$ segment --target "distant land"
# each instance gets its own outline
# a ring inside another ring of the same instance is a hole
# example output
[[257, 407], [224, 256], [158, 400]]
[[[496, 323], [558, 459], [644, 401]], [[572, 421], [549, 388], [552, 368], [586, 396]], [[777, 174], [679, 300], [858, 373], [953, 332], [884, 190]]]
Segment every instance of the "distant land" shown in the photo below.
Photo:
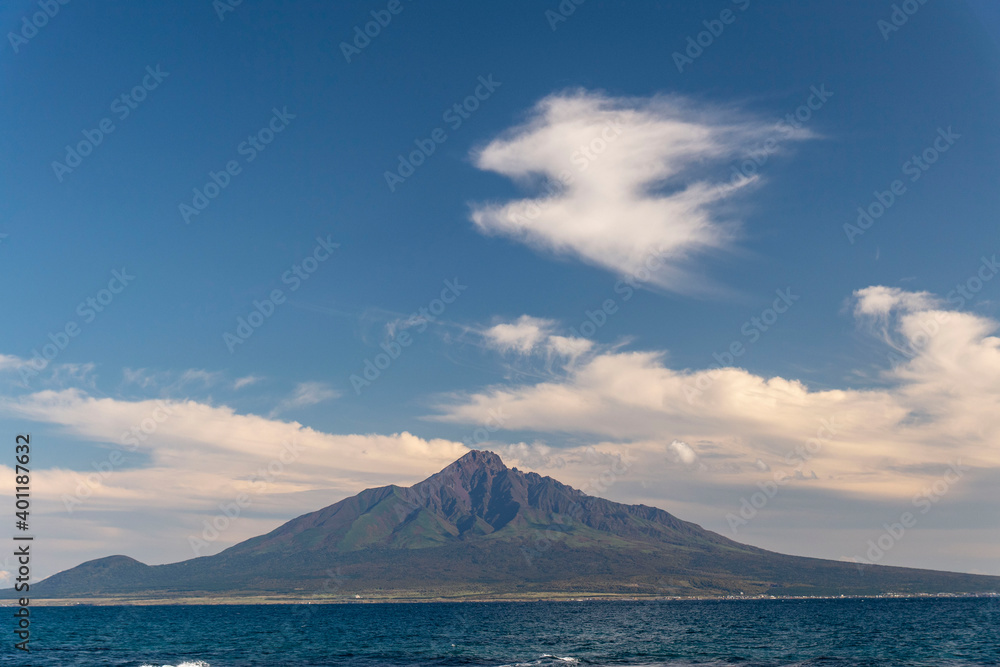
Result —
[[[179, 603], [297, 601], [536, 599], [586, 597], [850, 596], [995, 593], [1000, 590], [1000, 577], [851, 563], [785, 555], [741, 544], [651, 506], [622, 504], [585, 494], [555, 479], [508, 468], [495, 453], [476, 449], [417, 485], [406, 488], [393, 485], [367, 490], [325, 508], [293, 519], [267, 534], [244, 541], [215, 555], [151, 567], [121, 554], [90, 561], [31, 585], [30, 597], [88, 603], [170, 601]], [[16, 597], [11, 588], [2, 597]]]

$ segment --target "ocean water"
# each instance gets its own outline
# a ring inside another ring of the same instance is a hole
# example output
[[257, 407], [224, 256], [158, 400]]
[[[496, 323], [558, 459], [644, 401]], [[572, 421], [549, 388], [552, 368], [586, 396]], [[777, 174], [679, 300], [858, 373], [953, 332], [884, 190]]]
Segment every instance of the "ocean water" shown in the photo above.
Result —
[[92, 665], [204, 667], [338, 665], [366, 666], [413, 665], [663, 665], [824, 666], [929, 665], [944, 666], [1000, 664], [1000, 599], [735, 600], [729, 601], [464, 603], [151, 607], [39, 607], [32, 610], [32, 653], [28, 656], [13, 649], [12, 616], [0, 654], [0, 664], [88, 667]]

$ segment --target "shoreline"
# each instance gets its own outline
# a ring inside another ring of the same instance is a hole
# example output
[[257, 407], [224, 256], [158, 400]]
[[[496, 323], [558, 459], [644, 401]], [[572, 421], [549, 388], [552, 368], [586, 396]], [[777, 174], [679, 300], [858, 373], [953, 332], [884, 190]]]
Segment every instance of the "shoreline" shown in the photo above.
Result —
[[[258, 605], [300, 605], [410, 604], [533, 602], [661, 602], [752, 601], [891, 599], [944, 599], [999, 598], [999, 593], [939, 593], [913, 594], [782, 596], [761, 595], [729, 596], [651, 596], [600, 594], [564, 594], [546, 593], [535, 596], [415, 596], [354, 598], [332, 597], [328, 598], [276, 596], [198, 596], [165, 598], [151, 597], [119, 598], [108, 597], [82, 598], [30, 598], [30, 606], [35, 607], [125, 606], [235, 606]], [[0, 607], [13, 607], [19, 605], [16, 599], [0, 601]]]

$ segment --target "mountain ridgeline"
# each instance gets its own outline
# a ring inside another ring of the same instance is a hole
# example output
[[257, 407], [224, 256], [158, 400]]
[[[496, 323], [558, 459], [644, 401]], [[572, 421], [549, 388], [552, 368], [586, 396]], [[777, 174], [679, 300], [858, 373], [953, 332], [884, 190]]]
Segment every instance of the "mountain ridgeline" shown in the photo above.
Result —
[[1000, 590], [1000, 577], [865, 565], [784, 555], [741, 544], [650, 506], [622, 504], [587, 495], [551, 478], [507, 468], [496, 454], [479, 450], [470, 452], [435, 475], [411, 487], [388, 486], [371, 489], [290, 521], [268, 533], [245, 541], [217, 554], [153, 567], [121, 555], [94, 560], [55, 575], [31, 587], [33, 598], [157, 598], [214, 596], [296, 596], [327, 599], [384, 598], [408, 599], [529, 597], [579, 595], [710, 596], [738, 594], [805, 595], [847, 595], [990, 592]]

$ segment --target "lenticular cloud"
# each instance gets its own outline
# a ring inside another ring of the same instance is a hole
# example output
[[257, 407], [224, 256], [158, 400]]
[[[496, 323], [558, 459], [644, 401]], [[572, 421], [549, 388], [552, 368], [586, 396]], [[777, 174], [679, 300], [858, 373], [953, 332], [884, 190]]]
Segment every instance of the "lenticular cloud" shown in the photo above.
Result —
[[634, 99], [615, 98], [583, 91], [548, 96], [536, 105], [528, 121], [489, 143], [473, 157], [478, 168], [500, 173], [540, 191], [537, 196], [503, 203], [474, 204], [470, 218], [481, 232], [511, 237], [541, 251], [571, 256], [623, 276], [652, 274], [648, 281], [660, 287], [677, 291], [696, 291], [686, 269], [693, 254], [729, 245], [738, 222], [720, 206], [728, 197], [757, 181], [758, 177], [728, 176], [726, 162], [743, 155], [764, 138], [777, 142], [808, 137], [805, 131], [758, 121], [676, 97]]

